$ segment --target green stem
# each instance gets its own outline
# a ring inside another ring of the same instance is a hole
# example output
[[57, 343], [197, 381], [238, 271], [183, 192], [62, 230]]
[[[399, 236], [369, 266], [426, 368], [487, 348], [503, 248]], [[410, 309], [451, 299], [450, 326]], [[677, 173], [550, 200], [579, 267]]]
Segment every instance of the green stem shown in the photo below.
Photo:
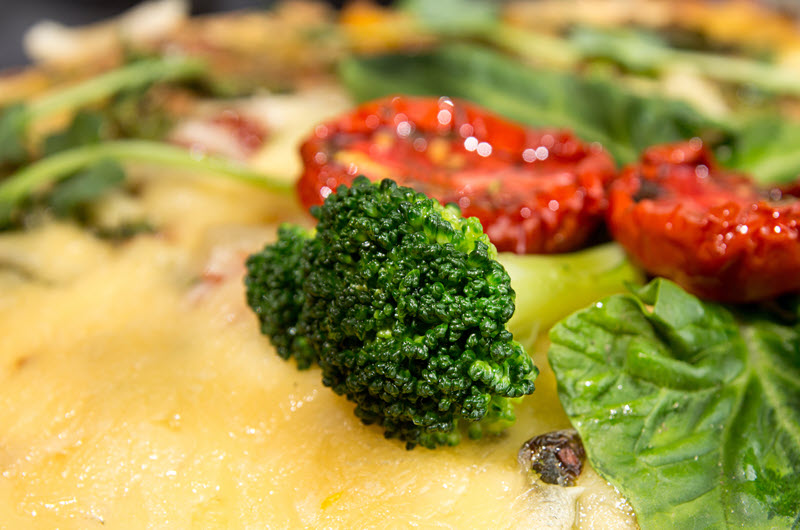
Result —
[[800, 95], [800, 84], [795, 70], [779, 65], [744, 57], [737, 57], [705, 52], [675, 49], [658, 42], [647, 40], [632, 32], [613, 33], [600, 30], [584, 28], [562, 43], [574, 53], [583, 58], [598, 56], [603, 56], [635, 70], [644, 69], [661, 73], [677, 68], [690, 69], [705, 77], [718, 81], [756, 87], [769, 92], [783, 94]]
[[511, 277], [511, 286], [518, 294], [515, 311], [508, 325], [517, 340], [529, 347], [540, 333], [571, 313], [614, 293], [626, 292], [626, 284], [639, 284], [642, 280], [642, 272], [630, 262], [623, 248], [616, 243], [608, 243], [576, 252], [556, 255], [521, 255], [505, 252], [499, 253], [498, 259]]
[[13, 174], [0, 184], [0, 204], [15, 207], [28, 196], [71, 175], [76, 171], [105, 159], [111, 159], [121, 162], [136, 162], [176, 168], [200, 173], [218, 175], [250, 184], [273, 192], [289, 194], [293, 188], [292, 184], [263, 174], [244, 166], [217, 157], [207, 156], [196, 157], [185, 149], [162, 143], [142, 140], [119, 140], [106, 143], [84, 146], [61, 152], [36, 162]]
[[754, 86], [769, 92], [793, 95], [800, 95], [800, 77], [797, 71], [777, 65], [744, 58], [723, 56], [706, 53], [674, 50], [665, 59], [663, 70], [670, 66], [676, 66], [691, 67], [700, 73], [716, 80]]
[[196, 59], [181, 57], [161, 57], [157, 58], [141, 60], [89, 79], [70, 87], [43, 96], [31, 102], [28, 108], [28, 116], [31, 121], [63, 110], [72, 110], [109, 97], [123, 90], [147, 85], [153, 83], [196, 77], [204, 71], [204, 64]]
[[653, 71], [663, 72], [676, 68], [689, 68], [704, 76], [719, 81], [756, 87], [769, 92], [781, 94], [800, 95], [800, 84], [797, 71], [786, 67], [743, 57], [736, 57], [696, 51], [678, 50], [628, 34], [617, 35], [598, 30], [584, 29], [576, 36], [566, 38], [550, 35], [499, 22], [492, 30], [481, 32], [480, 37], [496, 46], [531, 61], [561, 67], [572, 67], [581, 61], [600, 53], [617, 62], [634, 69], [645, 67]]

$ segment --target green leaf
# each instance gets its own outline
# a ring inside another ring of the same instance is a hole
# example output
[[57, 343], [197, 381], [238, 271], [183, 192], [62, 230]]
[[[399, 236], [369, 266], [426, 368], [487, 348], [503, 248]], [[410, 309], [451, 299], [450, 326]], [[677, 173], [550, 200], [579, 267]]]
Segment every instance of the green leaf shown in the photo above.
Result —
[[800, 325], [779, 325], [761, 313], [733, 314], [723, 306], [698, 300], [667, 280], [657, 279], [631, 295], [614, 295], [565, 319], [551, 330], [550, 362], [556, 374], [561, 402], [583, 440], [592, 465], [630, 500], [642, 528], [797, 528], [800, 524], [800, 398]]
[[173, 117], [163, 109], [163, 105], [147, 91], [149, 87], [140, 87], [121, 92], [115, 96], [105, 110], [106, 116], [114, 125], [119, 136], [127, 138], [136, 138], [150, 140], [160, 140], [164, 138], [173, 124]]
[[415, 55], [402, 54], [348, 59], [340, 67], [341, 78], [356, 99], [362, 101], [399, 93], [415, 95], [446, 96], [470, 100], [518, 122], [533, 126], [553, 126], [571, 129], [584, 140], [601, 142], [621, 164], [633, 161], [644, 148], [653, 144], [706, 135], [710, 131], [716, 134], [727, 132], [724, 126], [701, 116], [696, 110], [681, 102], [640, 96], [627, 91], [604, 77], [585, 78], [578, 75], [529, 66], [483, 47], [461, 44], [442, 46], [431, 52]]
[[64, 217], [75, 217], [80, 215], [82, 209], [101, 196], [124, 181], [125, 173], [121, 165], [114, 160], [104, 159], [60, 182], [51, 189], [47, 197], [46, 202], [57, 216]]
[[8, 229], [14, 226], [16, 210], [13, 206], [7, 203], [0, 201], [0, 230]]
[[100, 113], [87, 111], [79, 111], [75, 116], [69, 126], [64, 130], [53, 134], [45, 138], [43, 146], [43, 151], [45, 157], [65, 150], [83, 145], [96, 144], [109, 136], [107, 120]]
[[27, 107], [23, 104], [20, 103], [7, 106], [0, 112], [0, 166], [5, 165], [17, 165], [23, 163], [27, 160], [28, 156], [26, 145], [26, 134], [29, 117], [29, 113]]
[[142, 234], [153, 234], [157, 232], [156, 227], [144, 220], [125, 222], [116, 226], [104, 227], [95, 227], [93, 231], [98, 238], [114, 243], [120, 243]]

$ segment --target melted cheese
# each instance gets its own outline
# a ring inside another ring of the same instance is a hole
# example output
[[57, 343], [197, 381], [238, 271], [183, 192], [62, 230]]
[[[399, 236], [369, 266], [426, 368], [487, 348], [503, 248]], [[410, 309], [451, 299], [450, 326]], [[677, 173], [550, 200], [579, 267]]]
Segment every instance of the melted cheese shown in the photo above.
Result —
[[[552, 374], [546, 370], [539, 379], [537, 392], [519, 408], [519, 422], [503, 438], [464, 443], [455, 449], [405, 451], [401, 443], [386, 441], [377, 428], [363, 426], [352, 414], [352, 405], [321, 386], [318, 370], [300, 372], [276, 356], [245, 305], [241, 277], [243, 256], [269, 238], [274, 229], [239, 226], [213, 229], [198, 256], [162, 237], [145, 237], [113, 250], [73, 228], [53, 225], [6, 244], [31, 253], [30, 261], [52, 263], [44, 280], [7, 280], [0, 312], [0, 512], [11, 527], [63, 527], [175, 525], [179, 527], [369, 527], [395, 521], [398, 527], [412, 523], [443, 527], [570, 527], [577, 519], [582, 527], [631, 527], [633, 519], [613, 490], [587, 469], [574, 489], [530, 483], [516, 463], [517, 448], [531, 435], [569, 426], [556, 398]], [[59, 248], [81, 249], [64, 256]], [[540, 349], [538, 365], [545, 367]]]
[[240, 185], [141, 173], [137, 208], [163, 230], [113, 247], [70, 225], [50, 223], [29, 232], [0, 234], [0, 527], [17, 528], [188, 528], [407, 528], [634, 528], [634, 516], [615, 490], [587, 468], [572, 489], [545, 485], [524, 475], [516, 461], [518, 448], [531, 436], [569, 425], [556, 396], [554, 377], [547, 367], [544, 342], [537, 347], [536, 360], [542, 371], [535, 394], [525, 399], [518, 410], [519, 422], [503, 436], [431, 451], [420, 448], [408, 452], [400, 442], [385, 440], [378, 428], [364, 426], [352, 413], [353, 405], [322, 386], [318, 370], [301, 371], [277, 357], [245, 303], [242, 280], [244, 257], [274, 237], [276, 222], [296, 216], [288, 201]]

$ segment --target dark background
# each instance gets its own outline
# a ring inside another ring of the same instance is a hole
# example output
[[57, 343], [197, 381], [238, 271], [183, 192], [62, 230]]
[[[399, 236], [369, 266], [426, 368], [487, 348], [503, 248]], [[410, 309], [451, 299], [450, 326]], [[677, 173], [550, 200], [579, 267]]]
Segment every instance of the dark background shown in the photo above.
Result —
[[[82, 25], [114, 16], [137, 4], [138, 0], [0, 0], [2, 11], [0, 18], [0, 69], [25, 65], [28, 61], [22, 48], [22, 38], [27, 29], [36, 22], [43, 19], [50, 19], [69, 25]], [[191, 0], [193, 14], [199, 14], [247, 8], [264, 8], [273, 4], [274, 0]], [[342, 0], [328, 2], [339, 7]]]

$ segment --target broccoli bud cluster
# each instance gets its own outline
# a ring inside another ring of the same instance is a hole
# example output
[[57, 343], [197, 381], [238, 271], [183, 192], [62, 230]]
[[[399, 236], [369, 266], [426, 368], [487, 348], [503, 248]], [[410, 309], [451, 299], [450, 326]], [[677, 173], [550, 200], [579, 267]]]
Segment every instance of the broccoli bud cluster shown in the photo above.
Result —
[[496, 252], [476, 218], [463, 219], [455, 206], [444, 206], [420, 193], [386, 180], [377, 184], [358, 177], [349, 188], [342, 186], [312, 213], [318, 221], [315, 233], [287, 226], [280, 229], [278, 241], [247, 259], [247, 299], [282, 358], [294, 357], [300, 369], [319, 363], [324, 384], [356, 403], [355, 413], [364, 423], [382, 425], [388, 438], [400, 438], [411, 448], [418, 444], [431, 448], [460, 442], [459, 420], [465, 420], [468, 434], [477, 438], [484, 432], [498, 432], [514, 421], [512, 399], [533, 393], [537, 368], [505, 326], [514, 311], [514, 296], [508, 274], [496, 259]]

